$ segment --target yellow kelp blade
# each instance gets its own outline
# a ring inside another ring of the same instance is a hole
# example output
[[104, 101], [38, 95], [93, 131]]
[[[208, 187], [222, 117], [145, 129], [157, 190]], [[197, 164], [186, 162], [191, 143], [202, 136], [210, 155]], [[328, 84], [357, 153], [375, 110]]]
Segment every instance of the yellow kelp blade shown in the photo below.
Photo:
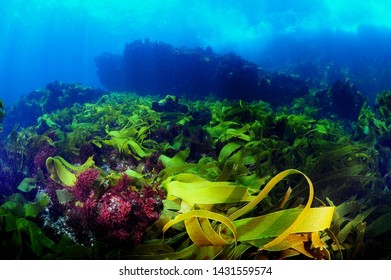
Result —
[[167, 198], [170, 199], [180, 198], [181, 199], [190, 205], [199, 204], [210, 204], [233, 203], [247, 201], [249, 201], [253, 198], [249, 195], [247, 187], [236, 186], [233, 182], [211, 182], [194, 174], [188, 173], [182, 173], [177, 176], [173, 176], [171, 181], [164, 183], [164, 187], [167, 191]]
[[199, 217], [199, 221], [201, 225], [203, 231], [206, 237], [210, 242], [212, 244], [214, 244], [214, 246], [219, 245], [223, 246], [228, 244], [228, 242], [224, 239], [221, 237], [220, 233], [217, 233], [212, 226], [209, 220], [210, 219], [200, 218]]
[[[278, 250], [282, 246], [284, 251], [292, 249], [311, 257], [310, 253], [303, 250], [303, 240], [292, 239], [295, 234], [318, 232], [329, 228], [334, 214], [334, 207], [310, 208], [314, 195], [313, 185], [309, 178], [299, 170], [289, 169], [278, 174], [270, 180], [258, 195], [254, 197], [249, 195], [247, 188], [235, 186], [228, 182], [212, 182], [190, 173], [183, 173], [167, 178], [165, 185], [169, 198], [192, 204], [211, 204], [243, 201], [248, 200], [248, 204], [241, 208], [232, 211], [228, 217], [224, 215], [205, 210], [194, 210], [190, 208], [178, 215], [172, 220], [166, 223], [162, 230], [164, 235], [167, 229], [183, 221], [190, 239], [198, 246], [222, 246], [238, 242], [255, 245], [261, 250]], [[242, 219], [237, 219], [252, 210], [255, 206], [265, 198], [275, 185], [286, 177], [294, 174], [298, 174], [304, 176], [309, 186], [309, 197], [306, 205], [302, 207], [278, 211], [261, 216]], [[227, 190], [246, 190], [238, 195], [233, 195]], [[231, 234], [231, 238], [227, 238], [227, 234]], [[222, 223], [216, 226], [216, 222]], [[219, 225], [223, 231], [219, 231]], [[203, 188], [208, 191], [203, 192]], [[234, 197], [234, 200], [228, 200]], [[224, 232], [224, 236], [220, 233]]]
[[66, 186], [73, 187], [76, 181], [76, 175], [94, 166], [93, 157], [89, 157], [86, 162], [82, 165], [77, 166], [69, 163], [66, 160], [59, 156], [51, 157], [47, 158], [46, 163], [47, 170], [50, 174], [51, 179], [58, 183]]
[[249, 203], [235, 212], [228, 217], [232, 220], [234, 220], [245, 214], [251, 210], [267, 196], [269, 192], [273, 189], [275, 185], [281, 181], [286, 177], [293, 174], [300, 174], [304, 176], [310, 184], [310, 199], [311, 197], [311, 190], [312, 192], [312, 198], [310, 202], [310, 204], [312, 203], [313, 195], [313, 188], [312, 183], [308, 177], [305, 174], [298, 170], [293, 169], [290, 169], [283, 171], [274, 176], [266, 185], [258, 195]]
[[187, 232], [190, 238], [196, 245], [201, 247], [204, 246], [209, 246], [213, 245], [206, 236], [203, 231], [197, 217], [190, 217], [190, 218], [184, 221], [186, 229]]
[[331, 259], [331, 257], [330, 253], [326, 248], [326, 243], [320, 238], [319, 233], [320, 232], [312, 232], [311, 235], [311, 249], [315, 250], [314, 255], [317, 259]]
[[[310, 209], [314, 196], [314, 190], [313, 185], [311, 181], [305, 174], [298, 170], [294, 169], [289, 169], [281, 172], [271, 179], [268, 183], [256, 197], [246, 205], [230, 215], [229, 218], [230, 220], [234, 220], [238, 218], [248, 212], [252, 209], [261, 201], [262, 201], [278, 182], [279, 182], [289, 175], [298, 174], [302, 175], [306, 180], [308, 184], [309, 188], [309, 195], [308, 200], [305, 206], [298, 215], [292, 223], [286, 223], [284, 227], [278, 226], [285, 230], [281, 233], [274, 239], [260, 248], [260, 250], [266, 249], [275, 246], [286, 238], [292, 233], [297, 232], [297, 228], [307, 219], [311, 208]], [[314, 230], [310, 230], [307, 232], [311, 232]]]
[[311, 237], [312, 245], [314, 248], [322, 248], [326, 246], [325, 242], [319, 237], [319, 233], [314, 231], [314, 232], [311, 233]]
[[[185, 221], [186, 229], [189, 236], [192, 240], [197, 246], [211, 246], [209, 245], [217, 246], [222, 245], [221, 243], [222, 238], [226, 244], [236, 242], [237, 238], [237, 232], [235, 227], [232, 223], [226, 216], [216, 213], [210, 211], [202, 210], [192, 210], [182, 214], [177, 215], [174, 219], [170, 221], [164, 226], [162, 230], [163, 234], [171, 227], [176, 224], [180, 222]], [[211, 220], [216, 221], [221, 223], [221, 226], [225, 226], [227, 228], [231, 231], [233, 235], [233, 239], [227, 235], [225, 240], [221, 237], [220, 233], [213, 230], [213, 237], [207, 237], [206, 234], [210, 235], [211, 233], [209, 225], [205, 227], [205, 221], [202, 221], [203, 227], [199, 224], [198, 218]], [[216, 236], [220, 236], [221, 238], [219, 238]], [[217, 244], [213, 243], [216, 242]]]
[[304, 243], [310, 240], [308, 234], [293, 234], [291, 235], [290, 235], [284, 240], [275, 246], [272, 247], [267, 250], [270, 251], [278, 251], [282, 252], [282, 257], [286, 258], [287, 257], [296, 255], [300, 253], [308, 257], [309, 258], [314, 258], [314, 256], [304, 248]]
[[131, 148], [138, 156], [143, 157], [149, 156], [152, 153], [145, 151], [145, 148], [144, 148], [135, 141], [129, 138], [126, 144], [131, 147]]
[[[232, 222], [236, 228], [238, 236], [238, 241], [251, 241], [280, 236], [285, 232], [287, 228], [295, 222], [301, 214], [303, 210], [296, 208], [292, 209], [281, 210], [261, 216], [241, 219]], [[334, 214], [334, 207], [321, 207], [317, 208], [311, 208], [308, 210], [305, 218], [295, 229], [291, 230], [291, 233], [303, 233], [318, 232], [329, 228]]]
[[[233, 222], [237, 229], [239, 242], [249, 243], [256, 247], [264, 249], [268, 251], [281, 251], [284, 258], [295, 255], [299, 253], [311, 258], [325, 259], [329, 259], [330, 255], [325, 246], [324, 242], [320, 240], [318, 232], [329, 228], [333, 217], [334, 207], [323, 207], [319, 208], [310, 208], [309, 212], [305, 220], [293, 231], [294, 233], [288, 236], [280, 242], [273, 246], [268, 245], [274, 241], [276, 236], [281, 236], [285, 229], [295, 221], [300, 214], [302, 210], [298, 209], [292, 209], [284, 210], [257, 217], [238, 220]], [[308, 252], [305, 248], [303, 243], [307, 241], [312, 241], [311, 252]]]
[[[318, 232], [314, 232], [310, 233], [304, 233], [292, 234], [278, 244], [274, 246], [267, 249], [269, 251], [281, 252], [280, 258], [287, 258], [301, 254], [311, 259], [330, 259], [330, 254], [325, 247], [318, 247], [314, 244], [319, 242], [317, 240], [313, 240], [318, 236]], [[268, 241], [256, 240], [258, 241], [249, 241], [249, 243], [256, 247], [260, 247]], [[311, 247], [306, 247], [305, 243], [311, 243]], [[310, 249], [310, 251], [307, 250]]]
[[174, 167], [182, 165], [186, 163], [185, 161], [188, 156], [190, 152], [190, 149], [188, 148], [179, 152], [173, 157], [171, 158], [165, 155], [161, 155], [159, 158], [159, 160], [163, 163], [165, 167]]

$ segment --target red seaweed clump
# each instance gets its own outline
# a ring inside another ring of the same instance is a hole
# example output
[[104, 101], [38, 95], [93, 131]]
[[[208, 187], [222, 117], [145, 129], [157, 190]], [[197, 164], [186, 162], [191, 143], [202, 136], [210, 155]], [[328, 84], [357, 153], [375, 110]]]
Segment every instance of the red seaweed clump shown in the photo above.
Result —
[[96, 169], [88, 169], [78, 175], [77, 178], [75, 185], [71, 189], [72, 194], [75, 196], [76, 200], [83, 202], [84, 202], [89, 198], [93, 191], [93, 187], [95, 183], [99, 177], [100, 173], [100, 170]]
[[74, 234], [77, 240], [82, 243], [86, 243], [92, 235], [95, 238], [109, 242], [126, 242], [135, 245], [140, 244], [145, 230], [160, 217], [162, 206], [163, 192], [148, 185], [139, 191], [132, 184], [134, 180], [125, 174], [118, 181], [115, 186], [109, 187], [105, 189], [102, 185], [96, 185], [99, 180], [100, 171], [96, 169], [89, 169], [78, 175], [75, 186], [69, 190], [74, 195], [75, 199], [67, 203], [65, 212], [67, 217], [69, 226], [73, 228]]
[[144, 173], [157, 174], [164, 169], [164, 165], [163, 164], [159, 159], [159, 158], [161, 154], [159, 153], [154, 153], [147, 157], [146, 157], [142, 160], [143, 166], [143, 171]]
[[132, 180], [125, 174], [120, 181], [110, 190], [105, 193], [97, 203], [95, 209], [97, 215], [96, 224], [100, 233], [109, 238], [113, 238], [116, 240], [125, 240], [131, 242], [136, 245], [140, 244], [144, 231], [154, 222], [159, 218], [162, 207], [162, 192], [154, 190], [152, 187], [146, 187], [139, 191], [133, 189], [131, 185]]
[[35, 173], [39, 170], [45, 171], [46, 169], [46, 161], [48, 157], [51, 157], [55, 155], [58, 149], [51, 146], [43, 146], [35, 155], [33, 161], [34, 166], [33, 169]]

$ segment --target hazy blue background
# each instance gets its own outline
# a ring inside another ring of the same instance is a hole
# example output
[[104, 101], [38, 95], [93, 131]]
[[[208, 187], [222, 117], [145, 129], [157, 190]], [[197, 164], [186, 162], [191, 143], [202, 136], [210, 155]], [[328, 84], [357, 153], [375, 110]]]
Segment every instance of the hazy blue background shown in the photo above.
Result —
[[[362, 24], [386, 29], [391, 27], [391, 1], [333, 0], [261, 0], [255, 1], [222, 0], [172, 1], [152, 0], [135, 1], [124, 0], [0, 0], [0, 97], [7, 105], [18, 96], [29, 93], [33, 89], [43, 87], [49, 82], [56, 80], [67, 82], [80, 82], [87, 86], [100, 86], [96, 73], [94, 57], [105, 51], [116, 53], [122, 53], [125, 43], [140, 39], [160, 40], [177, 46], [192, 47], [210, 45], [216, 53], [234, 52], [262, 66], [277, 68], [289, 59], [290, 41], [279, 41], [274, 39], [288, 37], [296, 42], [311, 42], [320, 36], [312, 35], [338, 31], [354, 36]], [[327, 43], [319, 45], [327, 49]], [[293, 49], [297, 56], [300, 50]]]

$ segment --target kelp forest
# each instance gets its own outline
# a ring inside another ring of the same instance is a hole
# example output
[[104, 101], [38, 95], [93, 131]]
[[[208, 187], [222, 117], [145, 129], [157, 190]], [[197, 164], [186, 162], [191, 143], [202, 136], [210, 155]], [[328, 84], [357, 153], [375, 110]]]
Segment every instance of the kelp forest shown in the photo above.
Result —
[[[139, 94], [135, 91], [94, 89], [77, 84], [53, 83], [32, 92], [9, 109], [1, 104], [0, 116], [3, 120], [0, 153], [1, 200], [0, 213], [0, 259], [7, 259], [300, 259], [328, 260], [365, 259], [391, 259], [391, 245], [388, 241], [391, 235], [391, 179], [389, 171], [391, 164], [391, 91], [378, 93], [375, 105], [365, 101], [349, 81], [343, 81], [323, 90], [312, 89], [279, 105], [274, 100], [230, 98], [212, 95], [194, 98], [190, 95], [166, 94]], [[278, 89], [282, 96], [287, 80], [281, 76], [271, 76], [268, 81], [282, 86]]]

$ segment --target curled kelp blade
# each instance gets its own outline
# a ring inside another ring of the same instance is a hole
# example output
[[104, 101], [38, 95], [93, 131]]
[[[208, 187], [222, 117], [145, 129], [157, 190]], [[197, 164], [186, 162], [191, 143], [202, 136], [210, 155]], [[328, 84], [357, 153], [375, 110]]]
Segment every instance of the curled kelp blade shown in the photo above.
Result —
[[294, 169], [289, 169], [281, 172], [271, 179], [258, 195], [251, 201], [248, 204], [234, 212], [229, 217], [230, 220], [234, 220], [245, 214], [251, 210], [260, 202], [261, 202], [274, 187], [278, 183], [286, 177], [290, 175], [299, 174], [303, 176], [306, 180], [308, 184], [309, 188], [309, 196], [307, 202], [305, 206], [300, 213], [293, 223], [286, 227], [285, 231], [283, 232], [272, 241], [260, 248], [260, 250], [275, 246], [276, 245], [283, 240], [288, 236], [293, 233], [296, 228], [306, 219], [314, 197], [314, 190], [313, 185], [311, 181], [305, 174], [298, 170]]
[[[334, 212], [334, 207], [321, 207], [319, 208], [310, 208], [303, 222], [299, 225], [285, 238], [280, 242], [271, 243], [283, 234], [289, 226], [293, 224], [303, 210], [298, 208], [283, 210], [261, 216], [235, 220], [233, 223], [238, 231], [238, 242], [244, 243], [248, 243], [258, 248], [269, 251], [284, 251], [290, 249], [309, 257], [314, 258], [309, 251], [305, 250], [303, 246], [305, 242], [310, 241], [313, 247], [323, 251], [322, 255], [328, 260], [329, 254], [325, 248], [324, 242], [319, 239], [318, 233], [330, 227]], [[307, 237], [304, 241], [302, 233], [311, 233], [311, 238]], [[283, 253], [288, 255], [288, 251]]]
[[[302, 246], [297, 244], [297, 238], [292, 238], [294, 234], [319, 232], [329, 228], [334, 214], [334, 207], [311, 208], [314, 192], [311, 180], [299, 170], [290, 169], [279, 173], [269, 181], [257, 196], [247, 196], [247, 204], [229, 214], [220, 214], [207, 210], [197, 210], [187, 209], [165, 224], [163, 228], [163, 233], [169, 228], [183, 221], [186, 230], [193, 243], [200, 247], [209, 246], [222, 246], [232, 243], [231, 239], [228, 243], [226, 236], [222, 236], [216, 226], [211, 224], [210, 220], [219, 222], [229, 229], [235, 242], [249, 243], [261, 250], [276, 250], [283, 245], [288, 249], [293, 249], [303, 254]], [[164, 186], [168, 192], [168, 198], [179, 199], [192, 205], [201, 204], [229, 203], [243, 201], [244, 194], [247, 194], [248, 188], [235, 186], [231, 184], [224, 186], [225, 190], [220, 187], [213, 190], [213, 184], [226, 184], [230, 182], [212, 182], [190, 173], [181, 173], [168, 179]], [[281, 210], [260, 216], [241, 219], [237, 219], [252, 210], [257, 204], [261, 202], [276, 185], [287, 176], [297, 174], [304, 176], [309, 186], [309, 195], [306, 205], [291, 209]], [[247, 190], [232, 201], [228, 189]], [[203, 188], [208, 191], [204, 193]]]
[[84, 164], [80, 165], [73, 165], [68, 162], [63, 158], [59, 156], [53, 157], [48, 157], [46, 161], [46, 166], [49, 173], [51, 179], [58, 183], [66, 186], [73, 187], [76, 181], [77, 177], [76, 175], [94, 166], [93, 157], [89, 157]]
[[[165, 224], [162, 230], [163, 234], [172, 226], [183, 221], [185, 222], [186, 230], [191, 240], [198, 246], [219, 246], [229, 244], [237, 241], [237, 232], [235, 227], [232, 222], [224, 215], [205, 210], [192, 210], [185, 213], [177, 215], [174, 219]], [[228, 233], [222, 234], [224, 230], [222, 226], [229, 229], [233, 236], [233, 238], [228, 235]], [[220, 223], [220, 225], [212, 227], [209, 220], [215, 221]]]
[[272, 178], [255, 198], [250, 202], [230, 215], [229, 217], [232, 221], [247, 213], [251, 210], [266, 197], [269, 193], [275, 186], [276, 185], [286, 177], [290, 175], [296, 174], [300, 174], [304, 176], [309, 184], [310, 190], [309, 204], [311, 204], [313, 199], [313, 187], [312, 183], [308, 177], [305, 174], [298, 170], [293, 169], [289, 169], [279, 173]]

